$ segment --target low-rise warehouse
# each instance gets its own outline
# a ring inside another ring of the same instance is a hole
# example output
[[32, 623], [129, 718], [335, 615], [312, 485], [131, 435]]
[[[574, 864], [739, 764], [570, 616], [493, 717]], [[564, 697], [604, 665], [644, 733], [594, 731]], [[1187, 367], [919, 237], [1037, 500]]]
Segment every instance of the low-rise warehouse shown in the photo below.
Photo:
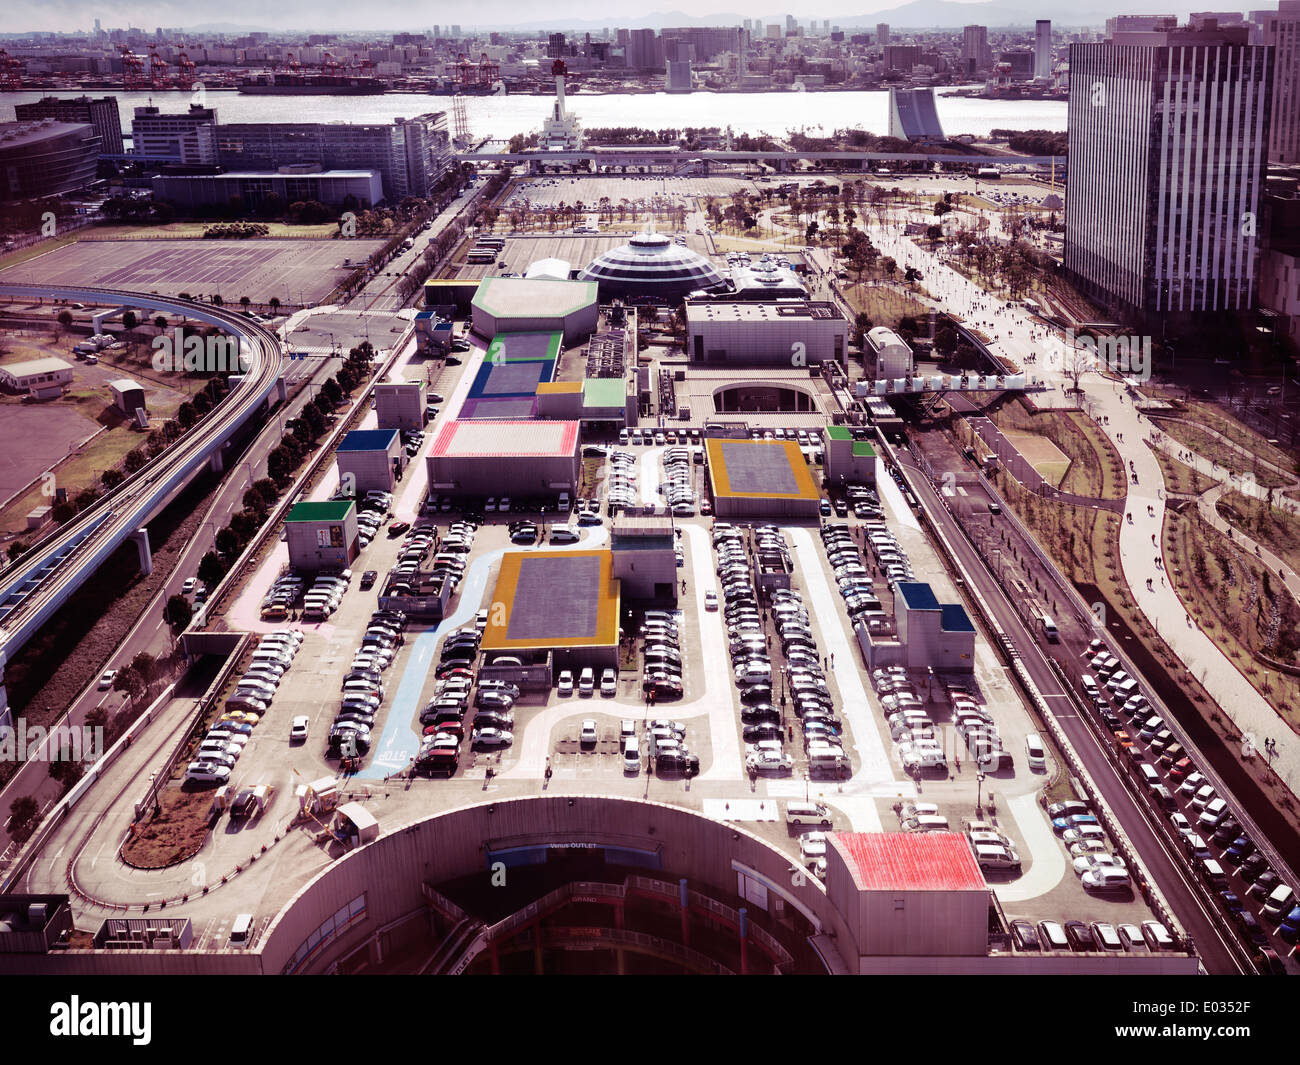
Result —
[[594, 332], [598, 323], [597, 286], [594, 282], [556, 280], [545, 278], [514, 278], [490, 277], [483, 279], [472, 300], [472, 328], [475, 333], [490, 339], [503, 331], [538, 331], [563, 333], [565, 344], [575, 343]]
[[405, 458], [399, 434], [396, 429], [376, 429], [372, 430], [355, 430], [347, 434], [339, 445], [336, 454], [340, 485], [354, 495], [368, 491], [391, 491], [401, 476]]
[[552, 654], [554, 669], [616, 667], [618, 659], [620, 603], [620, 583], [613, 575], [613, 554], [610, 550], [508, 552], [504, 553], [481, 646], [488, 663], [518, 651], [522, 660], [546, 653]]
[[295, 571], [312, 573], [324, 570], [341, 570], [348, 567], [357, 554], [358, 532], [355, 504], [350, 500], [319, 502], [300, 502], [291, 509], [285, 519], [290, 564]]
[[758, 441], [734, 439], [711, 439], [706, 442], [709, 477], [716, 515], [721, 519], [771, 518], [776, 519], [818, 518], [820, 494], [797, 443], [786, 441]]
[[749, 366], [800, 367], [819, 364], [829, 359], [844, 360], [849, 325], [835, 304], [821, 302], [755, 302], [687, 301], [685, 308], [690, 358], [693, 363]]
[[43, 358], [0, 365], [0, 386], [12, 392], [33, 394], [42, 397], [60, 394], [73, 379], [73, 366], [65, 361], [55, 357]]
[[578, 421], [493, 420], [473, 421], [457, 420], [444, 423], [435, 437], [426, 460], [430, 495], [465, 497], [558, 495], [561, 491], [573, 494], [581, 476]]
[[976, 630], [962, 604], [940, 604], [929, 583], [900, 581], [894, 585], [897, 591], [896, 608], [899, 641], [902, 645], [904, 656], [903, 664], [912, 669], [931, 668], [939, 672], [972, 672], [974, 668], [974, 649]]

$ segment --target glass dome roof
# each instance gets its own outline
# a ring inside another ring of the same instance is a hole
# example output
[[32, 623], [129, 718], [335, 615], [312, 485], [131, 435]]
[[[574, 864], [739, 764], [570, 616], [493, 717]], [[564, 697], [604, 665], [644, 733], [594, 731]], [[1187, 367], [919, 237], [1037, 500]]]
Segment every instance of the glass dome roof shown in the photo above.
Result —
[[644, 233], [597, 257], [579, 275], [579, 280], [594, 281], [600, 285], [601, 298], [618, 297], [624, 298], [653, 297], [674, 300], [699, 289], [708, 289], [722, 283], [722, 277], [707, 258], [659, 233]]

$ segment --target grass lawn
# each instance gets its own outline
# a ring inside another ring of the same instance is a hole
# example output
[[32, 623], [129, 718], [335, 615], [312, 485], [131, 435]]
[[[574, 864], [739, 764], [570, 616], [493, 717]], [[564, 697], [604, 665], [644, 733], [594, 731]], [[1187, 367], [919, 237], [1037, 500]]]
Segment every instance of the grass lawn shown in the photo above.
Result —
[[136, 829], [123, 845], [120, 853], [124, 862], [137, 868], [160, 869], [174, 865], [191, 857], [201, 849], [208, 835], [213, 790], [186, 791], [175, 785], [161, 789], [158, 796], [160, 812], [148, 814], [136, 824]]
[[859, 286], [850, 282], [843, 282], [841, 289], [854, 314], [865, 312], [876, 325], [887, 324], [894, 326], [904, 317], [928, 314], [928, 306], [910, 295], [889, 287], [877, 286]]
[[[1122, 460], [1111, 443], [1097, 428], [1090, 418], [1078, 412], [1058, 411], [1032, 412], [1022, 399], [1003, 404], [992, 417], [1005, 434], [1017, 432], [1042, 436], [1066, 456], [1070, 465], [1057, 485], [1062, 491], [1092, 498], [1116, 499], [1125, 497], [1126, 489]], [[1040, 473], [1051, 481], [1050, 470], [1040, 469]]]
[[1166, 452], [1160, 449], [1153, 449], [1161, 467], [1167, 493], [1200, 495], [1211, 488], [1215, 482], [1210, 478], [1182, 462], [1169, 456]]

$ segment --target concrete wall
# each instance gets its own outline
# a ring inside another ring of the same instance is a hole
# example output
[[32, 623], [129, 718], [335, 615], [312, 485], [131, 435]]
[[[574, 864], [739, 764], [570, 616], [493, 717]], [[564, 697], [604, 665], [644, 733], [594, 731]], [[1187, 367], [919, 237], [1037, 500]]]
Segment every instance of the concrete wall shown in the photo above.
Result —
[[[807, 317], [792, 317], [784, 320], [764, 321], [692, 321], [688, 323], [688, 350], [692, 363], [713, 366], [767, 366], [787, 369], [843, 357], [846, 348], [847, 322], [843, 319], [818, 319]], [[802, 361], [793, 361], [797, 353]]]
[[417, 382], [402, 383], [387, 383], [377, 384], [374, 389], [376, 401], [377, 429], [422, 430], [425, 424], [425, 395], [423, 387]]
[[678, 580], [675, 555], [671, 548], [643, 550], [629, 548], [613, 551], [613, 576], [621, 581], [621, 593], [624, 599], [656, 599], [656, 584], [666, 585], [670, 595]]

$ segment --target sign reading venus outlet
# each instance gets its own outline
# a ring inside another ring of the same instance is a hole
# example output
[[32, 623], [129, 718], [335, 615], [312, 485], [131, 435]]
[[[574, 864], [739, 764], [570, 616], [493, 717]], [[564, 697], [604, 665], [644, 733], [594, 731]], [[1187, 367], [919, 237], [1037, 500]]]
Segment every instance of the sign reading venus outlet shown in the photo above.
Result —
[[252, 362], [251, 352], [240, 337], [214, 335], [204, 336], [193, 333], [185, 336], [178, 326], [171, 335], [161, 334], [150, 343], [154, 351], [151, 361], [154, 370], [160, 373], [184, 372], [242, 374], [247, 372]]

